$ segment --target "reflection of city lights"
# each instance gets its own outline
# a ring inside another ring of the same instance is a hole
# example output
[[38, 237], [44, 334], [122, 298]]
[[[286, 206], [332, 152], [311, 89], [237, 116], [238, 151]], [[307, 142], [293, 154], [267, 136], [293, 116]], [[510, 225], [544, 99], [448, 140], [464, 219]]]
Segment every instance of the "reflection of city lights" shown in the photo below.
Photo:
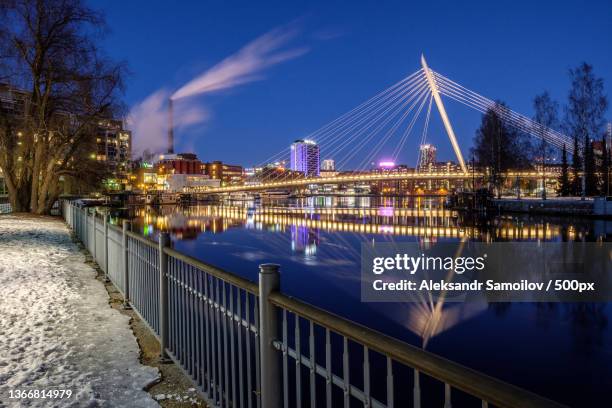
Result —
[[[263, 207], [251, 208], [236, 206], [201, 206], [182, 209], [171, 207], [164, 207], [161, 215], [149, 210], [138, 209], [135, 213], [142, 219], [144, 234], [149, 236], [156, 230], [168, 231], [179, 238], [192, 239], [201, 232], [222, 233], [234, 227], [243, 227], [275, 233], [283, 233], [295, 228], [301, 229], [299, 241], [292, 237], [292, 247], [294, 251], [309, 256], [316, 254], [318, 244], [316, 235], [318, 231], [411, 236], [422, 238], [422, 242], [435, 242], [437, 237], [448, 238], [472, 237], [485, 241], [518, 239], [527, 240], [549, 240], [561, 236], [562, 232], [559, 227], [543, 224], [525, 225], [513, 219], [503, 219], [491, 225], [493, 229], [491, 234], [486, 230], [461, 226], [456, 212], [440, 208], [425, 198], [414, 200], [417, 204], [417, 208], [395, 207], [393, 201], [385, 200], [382, 207], [360, 207], [361, 201], [352, 200], [353, 207], [316, 207], [325, 203], [311, 200], [309, 207]], [[581, 234], [575, 227], [569, 227], [567, 234], [568, 238], [574, 239]], [[343, 206], [352, 201], [348, 198], [343, 201]], [[394, 217], [392, 225], [387, 217]]]
[[389, 217], [393, 217], [394, 213], [394, 208], [392, 207], [380, 207], [378, 213], [381, 216]]

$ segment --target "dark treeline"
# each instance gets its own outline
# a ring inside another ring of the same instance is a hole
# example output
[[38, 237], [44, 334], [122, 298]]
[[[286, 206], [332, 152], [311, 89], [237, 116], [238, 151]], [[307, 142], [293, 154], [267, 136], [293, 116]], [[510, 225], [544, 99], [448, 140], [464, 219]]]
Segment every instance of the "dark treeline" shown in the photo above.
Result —
[[[554, 158], [560, 158], [561, 171], [557, 193], [561, 196], [584, 196], [609, 195], [612, 189], [610, 177], [611, 153], [606, 140], [606, 124], [605, 115], [608, 105], [608, 101], [604, 91], [603, 79], [595, 75], [593, 67], [585, 62], [575, 68], [569, 70], [570, 85], [567, 99], [561, 111], [558, 103], [552, 99], [547, 91], [534, 97], [534, 121], [541, 125], [542, 135], [547, 128], [560, 130], [573, 139], [573, 146], [566, 146], [560, 151], [547, 143], [542, 138], [535, 140], [502, 121], [504, 110], [509, 108], [503, 103], [498, 101], [495, 107], [489, 110], [483, 115], [481, 124], [474, 137], [473, 155], [478, 166], [488, 169], [488, 182], [493, 190], [500, 196], [504, 173], [508, 170], [519, 170], [536, 166], [542, 168]], [[571, 150], [575, 152], [570, 156], [567, 152]], [[546, 197], [544, 188], [541, 196]]]

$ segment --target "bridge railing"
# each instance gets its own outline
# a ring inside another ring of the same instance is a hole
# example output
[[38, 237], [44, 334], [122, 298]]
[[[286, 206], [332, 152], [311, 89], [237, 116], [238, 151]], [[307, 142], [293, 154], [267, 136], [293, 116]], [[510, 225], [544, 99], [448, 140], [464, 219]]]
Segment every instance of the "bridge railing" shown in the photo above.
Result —
[[458, 405], [479, 407], [562, 407], [556, 403], [433, 354], [283, 294], [280, 290], [280, 274], [278, 265], [261, 265], [258, 284], [194, 259], [171, 248], [168, 235], [161, 233], [157, 243], [128, 230], [130, 224], [125, 220], [121, 229], [89, 210], [64, 200], [61, 213], [75, 235], [91, 253], [106, 276], [124, 296], [124, 306], [135, 311], [159, 340], [162, 360], [174, 361], [189, 376], [207, 403], [214, 407], [255, 407], [259, 408], [321, 406], [367, 407], [386, 408], [405, 406], [421, 407]]

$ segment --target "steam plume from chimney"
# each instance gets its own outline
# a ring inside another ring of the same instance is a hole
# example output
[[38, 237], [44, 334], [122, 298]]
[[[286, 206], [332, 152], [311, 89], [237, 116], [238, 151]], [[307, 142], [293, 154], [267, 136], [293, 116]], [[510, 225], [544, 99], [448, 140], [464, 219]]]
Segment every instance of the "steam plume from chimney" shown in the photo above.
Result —
[[173, 112], [173, 102], [171, 98], [169, 98], [168, 101], [168, 144], [167, 153], [169, 154], [173, 154], [174, 152], [174, 135]]
[[[210, 113], [200, 104], [188, 98], [195, 96], [202, 95], [229, 89], [254, 81], [262, 79], [265, 69], [302, 55], [308, 52], [308, 48], [285, 48], [299, 31], [295, 24], [289, 24], [273, 30], [255, 39], [234, 54], [228, 57], [190, 81], [173, 93], [161, 88], [131, 108], [128, 121], [134, 135], [133, 153], [135, 157], [147, 150], [158, 154], [165, 150], [169, 153], [174, 152], [174, 131], [203, 123], [210, 118]], [[172, 102], [178, 102], [177, 106]]]

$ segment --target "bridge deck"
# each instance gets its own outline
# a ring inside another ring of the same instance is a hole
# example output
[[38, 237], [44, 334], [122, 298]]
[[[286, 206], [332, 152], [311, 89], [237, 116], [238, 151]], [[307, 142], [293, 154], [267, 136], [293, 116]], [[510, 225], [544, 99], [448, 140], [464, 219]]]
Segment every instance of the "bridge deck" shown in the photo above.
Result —
[[255, 185], [250, 185], [230, 186], [198, 190], [193, 192], [209, 194], [271, 190], [282, 188], [291, 188], [311, 185], [340, 184], [361, 182], [384, 181], [417, 180], [466, 180], [473, 177], [480, 178], [484, 175], [481, 173], [470, 173], [466, 174], [462, 173], [382, 173], [380, 174], [368, 174], [346, 175], [330, 177], [315, 177], [300, 179], [266, 182]]

